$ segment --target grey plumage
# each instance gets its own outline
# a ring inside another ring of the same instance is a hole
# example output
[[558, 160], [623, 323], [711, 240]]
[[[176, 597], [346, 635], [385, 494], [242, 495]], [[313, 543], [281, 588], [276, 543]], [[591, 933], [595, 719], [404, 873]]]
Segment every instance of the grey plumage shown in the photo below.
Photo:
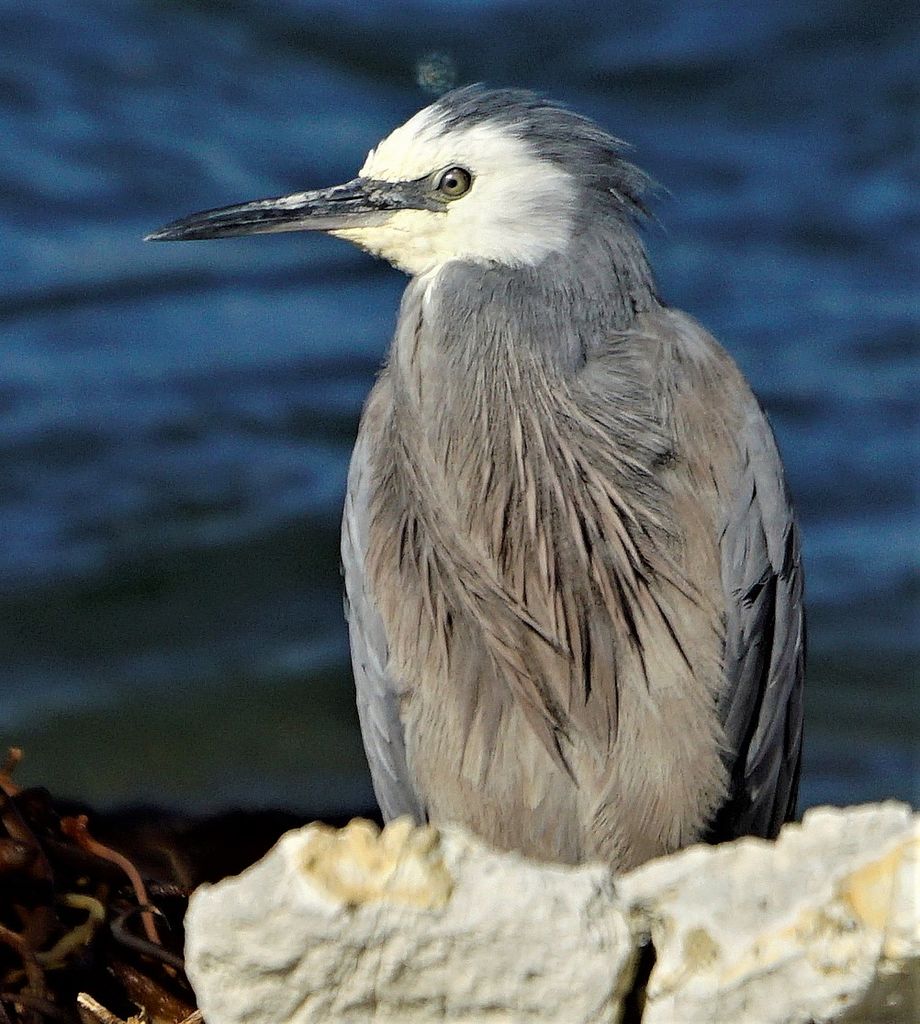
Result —
[[[369, 400], [353, 467], [342, 548], [350, 601], [365, 614], [352, 616], [353, 651], [362, 721], [377, 792], [386, 813], [463, 820], [496, 844], [567, 862], [603, 856], [623, 868], [706, 835], [773, 834], [793, 811], [801, 724], [801, 579], [794, 528], [776, 451], [758, 406], [727, 356], [690, 318], [662, 309], [644, 313], [575, 371], [522, 366], [514, 350], [490, 352], [481, 339], [502, 333], [470, 327], [483, 314], [481, 271], [475, 271], [468, 312], [453, 309], [430, 328], [452, 355], [425, 376], [424, 407], [400, 367], [389, 367]], [[402, 309], [401, 330], [427, 331], [411, 286]], [[372, 602], [384, 609], [387, 652], [367, 641], [367, 621], [380, 622]], [[495, 466], [517, 466], [521, 477], [497, 481]], [[389, 672], [365, 672], [368, 658], [389, 663]], [[553, 444], [564, 450], [558, 465], [547, 450]], [[355, 531], [366, 534], [365, 547], [352, 546]], [[408, 741], [416, 765], [410, 770], [403, 745]], [[366, 494], [363, 481], [376, 477], [377, 490]], [[465, 325], [455, 337], [444, 322]], [[522, 395], [523, 378], [535, 387]]]
[[[426, 145], [448, 156], [452, 139], [479, 127], [478, 145], [495, 144], [523, 167], [531, 156], [535, 182], [556, 182], [564, 197], [521, 239], [488, 241], [501, 256], [476, 256], [475, 240], [460, 234], [463, 253], [418, 269], [405, 292], [390, 357], [366, 404], [350, 471], [342, 540], [358, 710], [374, 784], [384, 815], [462, 822], [501, 847], [569, 863], [601, 857], [621, 869], [702, 838], [721, 839], [748, 833], [772, 837], [795, 810], [801, 744], [804, 620], [798, 536], [779, 457], [765, 416], [731, 359], [696, 322], [660, 302], [636, 228], [649, 180], [623, 158], [623, 145], [586, 119], [526, 93], [470, 87], [438, 100], [415, 130]], [[269, 202], [270, 215], [309, 227], [308, 216], [329, 220], [328, 191]], [[202, 237], [202, 231], [223, 234], [247, 205], [180, 221], [155, 237]], [[411, 179], [429, 199], [411, 215], [449, 224], [425, 175]], [[386, 255], [397, 244], [356, 228], [353, 214], [339, 233]], [[393, 174], [387, 150], [366, 165]], [[542, 247], [564, 217], [563, 242]]]

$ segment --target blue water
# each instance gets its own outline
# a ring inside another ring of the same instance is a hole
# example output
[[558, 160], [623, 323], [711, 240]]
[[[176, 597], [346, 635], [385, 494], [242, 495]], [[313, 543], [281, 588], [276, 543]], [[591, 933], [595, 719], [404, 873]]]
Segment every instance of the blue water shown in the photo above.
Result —
[[315, 810], [361, 805], [370, 795], [351, 703], [336, 537], [348, 455], [361, 405], [389, 338], [403, 281], [400, 274], [335, 240], [295, 235], [177, 246], [143, 245], [143, 233], [190, 211], [349, 179], [375, 141], [428, 100], [416, 83], [420, 65], [470, 80], [537, 88], [584, 110], [636, 146], [636, 159], [667, 188], [647, 239], [666, 299], [701, 319], [733, 353], [772, 414], [803, 521], [811, 619], [811, 661], [803, 800], [848, 802], [890, 795], [916, 799], [918, 242], [918, 20], [907, 3], [633, 4], [483, 2], [368, 4], [73, 0], [45, 6], [0, 1], [0, 743], [26, 746], [22, 779], [103, 803], [145, 800], [196, 807], [269, 802]]

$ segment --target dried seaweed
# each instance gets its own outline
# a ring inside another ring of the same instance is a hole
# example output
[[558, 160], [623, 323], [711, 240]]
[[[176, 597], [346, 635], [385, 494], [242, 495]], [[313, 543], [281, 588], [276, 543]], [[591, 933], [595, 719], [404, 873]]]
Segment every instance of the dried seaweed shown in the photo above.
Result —
[[62, 814], [46, 790], [19, 788], [12, 776], [21, 752], [12, 749], [0, 771], [0, 1024], [125, 1024], [174, 1024], [200, 1022], [193, 994], [182, 967], [183, 919], [191, 889], [171, 880], [165, 884], [145, 878], [130, 858], [95, 838], [88, 814]]
[[[0, 766], [0, 1024], [202, 1024], [183, 968], [184, 918], [190, 893], [198, 885], [238, 873], [263, 856], [283, 832], [313, 820], [313, 816], [275, 809], [228, 811], [200, 818], [153, 807], [102, 813], [52, 795], [43, 788], [21, 788], [12, 778], [22, 753], [13, 748]], [[349, 814], [323, 819], [338, 828], [356, 815], [381, 822], [376, 808], [355, 807]]]

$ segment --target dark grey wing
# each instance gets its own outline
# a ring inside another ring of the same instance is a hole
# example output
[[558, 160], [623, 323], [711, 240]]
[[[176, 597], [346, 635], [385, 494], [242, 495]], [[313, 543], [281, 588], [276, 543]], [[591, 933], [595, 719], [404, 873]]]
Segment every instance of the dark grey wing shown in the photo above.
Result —
[[731, 770], [729, 799], [714, 821], [712, 838], [718, 840], [749, 834], [771, 838], [795, 815], [801, 755], [805, 645], [803, 579], [797, 527], [774, 438], [762, 409], [752, 400], [739, 443], [742, 460], [741, 476], [721, 539], [721, 565], [726, 604], [726, 635], [724, 659], [724, 687], [720, 708], [728, 743], [726, 758]]
[[365, 568], [369, 520], [370, 467], [366, 440], [359, 434], [350, 465], [347, 493], [343, 516], [341, 548], [346, 590], [346, 613], [348, 620], [358, 711], [364, 745], [376, 796], [385, 821], [408, 813], [421, 823], [426, 816], [412, 786], [406, 760], [405, 741], [399, 710], [398, 688], [387, 672], [387, 643], [383, 624], [368, 589]]

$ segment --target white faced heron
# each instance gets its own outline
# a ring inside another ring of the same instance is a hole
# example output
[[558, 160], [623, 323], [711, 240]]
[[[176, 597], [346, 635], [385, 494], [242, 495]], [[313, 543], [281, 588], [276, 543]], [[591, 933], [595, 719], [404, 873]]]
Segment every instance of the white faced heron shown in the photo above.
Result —
[[642, 217], [649, 178], [623, 158], [623, 145], [591, 121], [530, 93], [473, 86], [450, 92], [397, 129], [370, 153], [358, 177], [344, 185], [208, 211], [171, 224], [149, 238], [175, 240], [316, 229], [351, 240], [411, 274], [386, 366], [367, 401], [351, 465], [341, 540], [358, 708], [375, 790], [384, 815], [463, 823], [494, 844], [546, 859], [574, 862], [601, 858], [622, 869], [700, 839], [715, 841], [745, 834], [771, 837], [795, 812], [801, 750], [804, 622], [799, 541], [781, 462], [766, 417], [734, 363], [698, 323], [660, 300], [635, 225]]

